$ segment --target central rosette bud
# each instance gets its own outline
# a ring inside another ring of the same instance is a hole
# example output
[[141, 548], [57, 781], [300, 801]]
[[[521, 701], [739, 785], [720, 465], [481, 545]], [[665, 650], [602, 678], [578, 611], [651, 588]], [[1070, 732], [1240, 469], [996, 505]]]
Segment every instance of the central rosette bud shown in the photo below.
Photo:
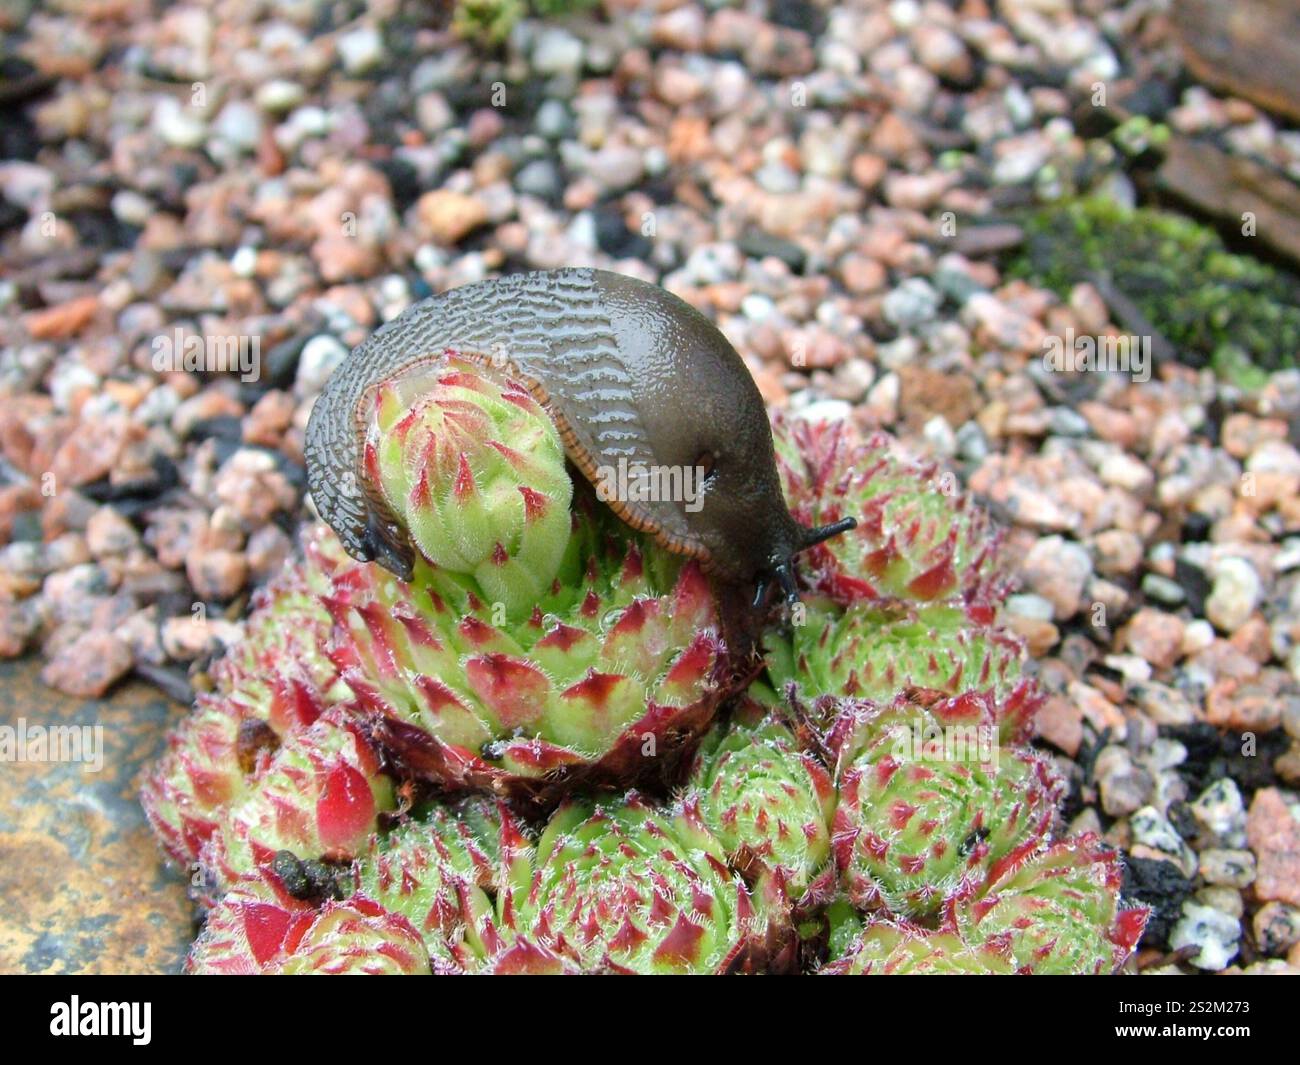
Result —
[[548, 413], [518, 381], [487, 376], [482, 368], [450, 355], [444, 362], [380, 385], [373, 397], [365, 452], [366, 478], [406, 529], [413, 544], [429, 562], [452, 573], [472, 576], [491, 601], [501, 603], [509, 618], [526, 614], [555, 579], [569, 539], [572, 488], [561, 440]]

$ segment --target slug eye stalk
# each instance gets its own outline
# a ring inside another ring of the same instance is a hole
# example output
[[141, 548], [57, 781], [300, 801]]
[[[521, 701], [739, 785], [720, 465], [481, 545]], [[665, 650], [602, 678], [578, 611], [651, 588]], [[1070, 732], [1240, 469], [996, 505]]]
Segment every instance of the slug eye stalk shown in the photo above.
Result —
[[772, 559], [770, 574], [759, 578], [753, 603], [755, 609], [761, 607], [770, 584], [774, 581], [781, 589], [788, 606], [793, 606], [800, 600], [795, 580], [793, 558], [799, 552], [849, 530], [856, 528], [858, 522], [852, 517], [847, 517], [835, 522], [803, 530], [798, 546], [790, 556]]

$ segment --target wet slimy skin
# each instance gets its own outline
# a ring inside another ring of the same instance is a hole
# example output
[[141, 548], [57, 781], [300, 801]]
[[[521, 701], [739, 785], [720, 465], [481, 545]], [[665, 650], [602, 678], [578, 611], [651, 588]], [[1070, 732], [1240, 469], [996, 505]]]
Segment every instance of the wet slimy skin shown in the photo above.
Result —
[[788, 599], [796, 598], [792, 558], [803, 549], [854, 526], [853, 518], [811, 530], [795, 521], [784, 504], [766, 409], [751, 375], [731, 345], [706, 317], [662, 288], [631, 277], [589, 268], [516, 274], [459, 288], [417, 303], [359, 345], [331, 377], [312, 411], [304, 447], [314, 504], [355, 559], [378, 562], [403, 579], [410, 579], [414, 553], [405, 533], [361, 468], [368, 394], [383, 381], [413, 373], [453, 352], [524, 382], [552, 416], [573, 464], [598, 488], [612, 469], [699, 471], [698, 492], [687, 498], [604, 498], [627, 524], [649, 533], [668, 550], [697, 558], [716, 576], [732, 584], [752, 586], [760, 603], [769, 584], [778, 583]]

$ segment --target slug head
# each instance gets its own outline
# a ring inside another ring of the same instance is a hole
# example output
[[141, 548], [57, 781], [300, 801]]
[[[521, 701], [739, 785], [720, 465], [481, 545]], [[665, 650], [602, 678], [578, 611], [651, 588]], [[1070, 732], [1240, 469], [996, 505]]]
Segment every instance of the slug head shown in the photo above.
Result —
[[794, 557], [798, 552], [856, 527], [857, 523], [853, 517], [846, 517], [836, 522], [811, 528], [792, 523], [801, 532], [796, 546], [788, 553], [783, 554], [779, 552], [769, 558], [769, 568], [758, 577], [753, 605], [756, 609], [762, 606], [769, 585], [775, 583], [781, 590], [787, 605], [792, 607], [800, 600], [795, 580]]

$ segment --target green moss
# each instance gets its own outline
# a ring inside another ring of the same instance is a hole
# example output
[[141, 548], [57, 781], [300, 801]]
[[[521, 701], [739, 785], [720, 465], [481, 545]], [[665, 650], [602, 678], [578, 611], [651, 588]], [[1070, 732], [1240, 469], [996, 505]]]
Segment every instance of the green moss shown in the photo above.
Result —
[[465, 40], [487, 45], [496, 45], [504, 41], [514, 26], [526, 12], [526, 7], [522, 0], [457, 0], [452, 23], [454, 31]]
[[498, 45], [506, 39], [519, 20], [529, 14], [542, 18], [557, 18], [592, 9], [597, 0], [456, 0], [453, 22], [454, 31], [465, 40], [489, 46]]
[[1027, 242], [1010, 273], [1052, 289], [1064, 297], [1072, 286], [1095, 275], [1105, 276], [1178, 351], [1180, 360], [1192, 366], [1210, 366], [1246, 388], [1258, 384], [1261, 372], [1294, 366], [1300, 349], [1300, 280], [1247, 256], [1231, 253], [1214, 231], [1179, 215], [1152, 209], [1128, 209], [1104, 199], [1094, 198], [1053, 206], [1030, 216], [1025, 223]]

